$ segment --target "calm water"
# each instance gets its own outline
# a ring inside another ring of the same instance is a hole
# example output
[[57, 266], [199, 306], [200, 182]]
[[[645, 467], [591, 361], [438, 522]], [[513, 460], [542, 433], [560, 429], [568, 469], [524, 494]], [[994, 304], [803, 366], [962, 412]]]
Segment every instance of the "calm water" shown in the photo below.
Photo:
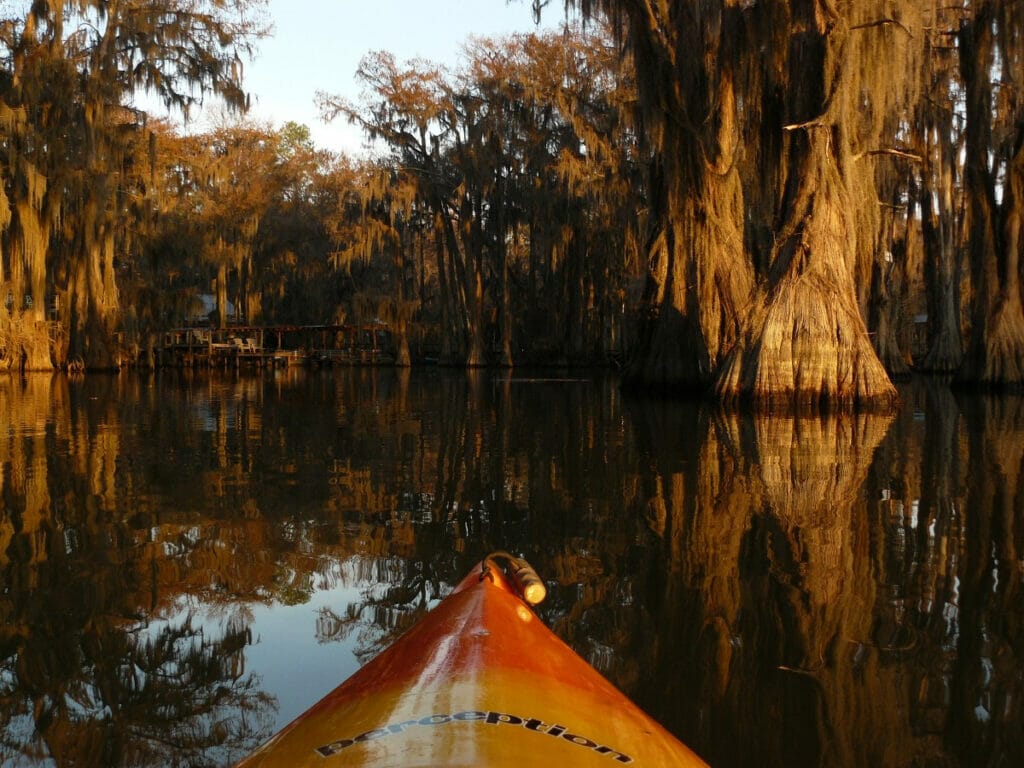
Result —
[[653, 715], [716, 766], [1024, 766], [1024, 399], [958, 399], [943, 387], [910, 386], [898, 416], [821, 420], [756, 420], [714, 415], [695, 405], [625, 397], [612, 380], [430, 372], [290, 370], [239, 378], [158, 376], [0, 378], [0, 763], [5, 766], [221, 765], [229, 762], [299, 713], [386, 644], [491, 549], [525, 553], [550, 584], [542, 616], [553, 629]]

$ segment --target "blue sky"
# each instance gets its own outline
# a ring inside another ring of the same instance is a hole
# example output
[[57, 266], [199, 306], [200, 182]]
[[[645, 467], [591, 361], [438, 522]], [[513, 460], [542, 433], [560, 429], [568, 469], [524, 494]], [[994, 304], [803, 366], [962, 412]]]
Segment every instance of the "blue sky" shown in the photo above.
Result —
[[[385, 0], [269, 0], [269, 13], [275, 28], [274, 36], [260, 42], [258, 58], [247, 66], [244, 80], [253, 100], [252, 117], [272, 122], [276, 127], [290, 120], [310, 126], [315, 143], [321, 148], [358, 152], [361, 144], [360, 133], [340, 119], [327, 126], [320, 121], [313, 99], [317, 90], [356, 99], [361, 91], [354, 74], [362, 57], [371, 50], [388, 50], [400, 61], [420, 57], [447, 64], [456, 63], [462, 45], [470, 35], [494, 36], [535, 29], [529, 0]], [[563, 18], [562, 3], [555, 1], [545, 10], [544, 27], [558, 26]]]

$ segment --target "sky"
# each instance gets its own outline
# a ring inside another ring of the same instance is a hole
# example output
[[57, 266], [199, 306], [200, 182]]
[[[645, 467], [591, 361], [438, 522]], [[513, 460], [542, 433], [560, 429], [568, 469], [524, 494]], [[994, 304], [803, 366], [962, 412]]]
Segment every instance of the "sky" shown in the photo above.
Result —
[[[494, 36], [536, 30], [529, 0], [394, 0], [270, 0], [268, 5], [274, 34], [258, 43], [257, 58], [246, 66], [244, 81], [253, 102], [250, 117], [272, 123], [275, 128], [290, 120], [308, 126], [317, 147], [358, 154], [362, 146], [361, 133], [340, 117], [327, 126], [320, 120], [314, 99], [318, 90], [356, 100], [362, 90], [354, 75], [362, 57], [372, 50], [387, 50], [400, 62], [419, 57], [450, 65], [457, 63], [461, 48], [470, 36]], [[543, 27], [557, 27], [563, 19], [562, 2], [553, 2], [544, 13]]]

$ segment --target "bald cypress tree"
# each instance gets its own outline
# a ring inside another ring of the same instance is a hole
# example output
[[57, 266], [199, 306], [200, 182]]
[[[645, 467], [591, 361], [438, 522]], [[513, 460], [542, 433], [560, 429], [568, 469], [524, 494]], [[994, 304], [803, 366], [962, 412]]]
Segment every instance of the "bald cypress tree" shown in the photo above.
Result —
[[60, 4], [56, 2], [34, 2], [21, 18], [3, 24], [2, 43], [7, 56], [0, 83], [0, 134], [3, 149], [0, 159], [0, 181], [3, 185], [4, 212], [0, 218], [4, 235], [0, 266], [0, 282], [5, 300], [0, 303], [0, 368], [32, 370], [52, 368], [46, 312], [47, 290], [47, 257], [60, 205], [60, 184], [54, 183], [49, 150], [66, 146], [65, 129], [73, 104], [74, 72], [62, 53]]
[[114, 340], [120, 318], [120, 305], [115, 275], [115, 260], [119, 244], [117, 224], [124, 206], [119, 194], [127, 160], [124, 131], [141, 128], [145, 117], [123, 107], [137, 91], [147, 90], [185, 115], [207, 95], [217, 95], [230, 109], [243, 110], [247, 102], [241, 86], [241, 58], [250, 52], [253, 39], [262, 29], [250, 12], [260, 4], [244, 0], [169, 0], [160, 4], [139, 0], [117, 0], [91, 3], [79, 11], [84, 20], [96, 20], [66, 40], [66, 54], [80, 64], [80, 110], [74, 125], [75, 143], [70, 162], [74, 171], [68, 193], [77, 215], [67, 287], [70, 297], [68, 322], [72, 351], [79, 353], [90, 367], [109, 367], [119, 362]]
[[970, 14], [962, 22], [959, 35], [961, 73], [966, 101], [965, 182], [969, 216], [968, 247], [974, 288], [971, 338], [959, 377], [965, 381], [996, 387], [1024, 387], [1024, 307], [1021, 295], [1021, 256], [1024, 221], [1024, 100], [1020, 84], [1024, 71], [1024, 6], [1009, 0], [973, 0]]
[[[761, 111], [759, 147], [779, 148], [763, 155], [774, 179], [775, 218], [771, 244], [760, 244], [759, 253], [767, 254], [762, 283], [741, 338], [723, 367], [716, 388], [722, 399], [748, 398], [767, 408], [792, 404], [800, 408], [886, 407], [896, 394], [871, 344], [858, 300], [858, 286], [868, 282], [880, 220], [876, 158], [890, 150], [895, 136], [893, 116], [916, 98], [918, 79], [905, 73], [915, 71], [920, 61], [920, 23], [911, 2], [893, 7], [875, 0], [851, 0], [841, 3], [795, 0], [766, 12], [754, 22], [754, 37], [771, 56], [757, 70], [766, 73], [761, 92], [778, 112]], [[755, 219], [765, 218], [768, 208], [750, 210]]]
[[604, 11], [629, 46], [635, 63], [642, 129], [654, 152], [649, 178], [653, 225], [647, 243], [648, 273], [643, 322], [638, 343], [626, 371], [627, 383], [677, 390], [709, 387], [727, 351], [738, 339], [741, 318], [752, 293], [754, 274], [744, 244], [744, 193], [740, 171], [745, 137], [741, 116], [746, 63], [743, 51], [748, 35], [740, 5], [726, 2], [647, 2], [575, 0], [586, 16]]
[[916, 201], [921, 223], [923, 274], [925, 283], [929, 334], [927, 352], [917, 364], [918, 370], [952, 374], [960, 367], [964, 354], [961, 314], [962, 306], [961, 284], [966, 263], [964, 256], [964, 191], [962, 162], [964, 135], [960, 104], [964, 90], [960, 79], [955, 40], [960, 16], [966, 9], [933, 2], [926, 18], [925, 59], [921, 74], [924, 98], [918, 99], [912, 141], [922, 161], [918, 179], [911, 192]]
[[617, 20], [636, 62], [642, 112], [647, 133], [658, 155], [651, 174], [657, 225], [650, 240], [649, 319], [629, 375], [634, 382], [672, 387], [713, 384], [724, 402], [748, 401], [763, 407], [887, 407], [896, 393], [870, 342], [857, 290], [870, 279], [879, 222], [874, 158], [891, 147], [894, 111], [915, 99], [918, 78], [905, 75], [919, 67], [920, 36], [915, 3], [884, 3], [873, 0], [797, 0], [755, 4], [726, 0], [671, 0], [655, 3], [626, 0], [574, 0], [584, 13], [603, 11]]

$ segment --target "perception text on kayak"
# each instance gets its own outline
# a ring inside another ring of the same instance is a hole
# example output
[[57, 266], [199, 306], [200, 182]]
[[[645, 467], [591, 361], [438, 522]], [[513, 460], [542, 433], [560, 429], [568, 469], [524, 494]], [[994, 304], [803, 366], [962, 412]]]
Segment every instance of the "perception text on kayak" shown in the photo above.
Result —
[[491, 726], [518, 727], [541, 734], [560, 739], [622, 763], [633, 763], [633, 757], [607, 746], [601, 745], [589, 738], [569, 731], [567, 726], [546, 723], [539, 719], [491, 711], [464, 711], [452, 714], [435, 714], [417, 719], [408, 720], [367, 731], [351, 738], [344, 738], [316, 748], [316, 752], [326, 759], [354, 745], [386, 738], [413, 729], [462, 722], [473, 722]]

